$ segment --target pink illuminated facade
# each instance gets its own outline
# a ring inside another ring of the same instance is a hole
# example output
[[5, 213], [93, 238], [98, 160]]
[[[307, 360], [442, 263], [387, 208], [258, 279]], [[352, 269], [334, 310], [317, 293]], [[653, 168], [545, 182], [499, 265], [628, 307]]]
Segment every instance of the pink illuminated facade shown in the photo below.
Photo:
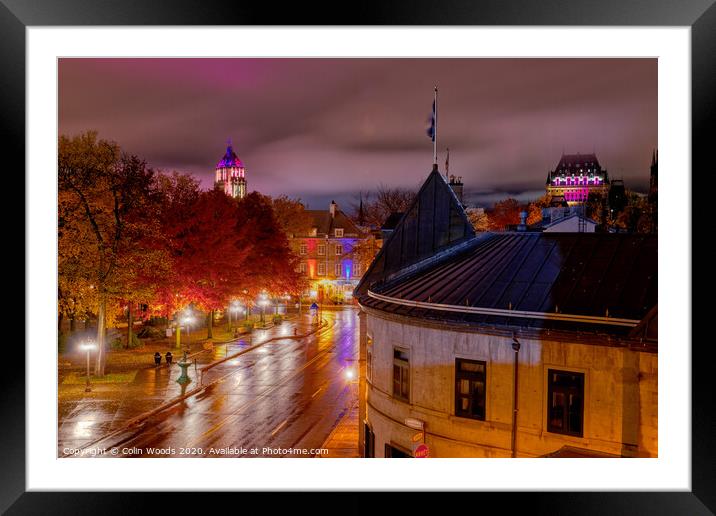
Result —
[[546, 184], [547, 193], [553, 196], [563, 196], [569, 205], [573, 205], [586, 202], [590, 193], [595, 192], [606, 194], [609, 186], [609, 178], [606, 169], [602, 169], [595, 154], [572, 154], [570, 155], [563, 155], [554, 170], [548, 173]]
[[215, 171], [215, 184], [223, 189], [226, 194], [235, 198], [242, 198], [246, 197], [247, 187], [245, 175], [246, 170], [242, 162], [233, 150], [230, 141], [225, 154], [221, 160], [217, 163]]

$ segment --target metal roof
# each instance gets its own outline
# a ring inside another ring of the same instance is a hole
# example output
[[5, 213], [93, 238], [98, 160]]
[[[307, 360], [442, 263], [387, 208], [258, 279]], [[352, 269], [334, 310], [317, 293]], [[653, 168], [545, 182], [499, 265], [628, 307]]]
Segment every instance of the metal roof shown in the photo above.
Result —
[[[588, 318], [607, 318], [640, 321], [657, 303], [657, 239], [655, 235], [582, 233], [517, 233], [495, 233], [473, 239], [473, 245], [413, 274], [372, 289], [381, 295], [401, 301], [393, 303], [363, 296], [360, 302], [370, 307], [412, 317], [483, 324], [572, 329], [583, 331], [605, 331], [605, 325], [589, 323]], [[482, 313], [463, 313], [410, 306], [400, 302], [412, 302], [485, 309]], [[519, 313], [566, 314], [585, 317], [584, 323], [535, 317], [520, 317]], [[516, 312], [506, 314], [490, 313], [489, 309]], [[608, 328], [608, 332], [625, 333], [624, 329]]]

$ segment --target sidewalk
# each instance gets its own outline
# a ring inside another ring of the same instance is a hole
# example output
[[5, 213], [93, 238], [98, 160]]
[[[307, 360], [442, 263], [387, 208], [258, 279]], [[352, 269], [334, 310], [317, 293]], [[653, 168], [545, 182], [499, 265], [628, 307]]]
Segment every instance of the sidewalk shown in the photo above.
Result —
[[180, 368], [176, 364], [181, 358], [183, 352], [173, 349], [174, 363], [168, 367], [163, 359], [161, 366], [156, 367], [150, 361], [152, 352], [147, 358], [147, 366], [140, 369], [134, 363], [134, 369], [115, 374], [118, 379], [118, 383], [92, 383], [92, 392], [84, 392], [85, 384], [78, 372], [68, 379], [70, 372], [60, 372], [58, 390], [58, 455], [62, 456], [64, 448], [79, 448], [108, 433], [123, 427], [129, 420], [161, 406], [171, 400], [199, 386], [197, 370], [201, 367], [273, 338], [293, 336], [295, 327], [301, 335], [315, 328], [310, 323], [310, 316], [306, 316], [300, 322], [295, 319], [267, 329], [255, 329], [251, 335], [242, 335], [238, 340], [222, 343], [214, 342], [213, 349], [206, 351], [202, 349], [202, 341], [193, 342], [191, 360], [196, 359], [196, 372], [194, 364], [188, 369], [192, 382], [182, 385], [175, 381], [180, 374]]
[[357, 400], [352, 407], [347, 412], [322, 446], [322, 448], [328, 449], [328, 454], [319, 456], [319, 458], [359, 458], [358, 448], [359, 432], [358, 427], [359, 409]]

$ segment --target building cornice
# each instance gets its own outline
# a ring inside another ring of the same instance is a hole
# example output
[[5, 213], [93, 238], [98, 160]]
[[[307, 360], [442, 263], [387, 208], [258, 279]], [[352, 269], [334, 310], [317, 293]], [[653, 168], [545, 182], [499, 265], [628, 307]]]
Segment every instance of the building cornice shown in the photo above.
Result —
[[387, 321], [447, 331], [488, 335], [510, 338], [517, 337], [528, 339], [547, 340], [578, 344], [596, 345], [610, 347], [627, 347], [634, 351], [653, 353], [659, 353], [656, 343], [605, 333], [584, 332], [554, 329], [537, 329], [514, 325], [502, 325], [498, 326], [475, 322], [437, 321], [415, 317], [400, 315], [369, 307], [359, 302], [360, 309], [370, 315]]

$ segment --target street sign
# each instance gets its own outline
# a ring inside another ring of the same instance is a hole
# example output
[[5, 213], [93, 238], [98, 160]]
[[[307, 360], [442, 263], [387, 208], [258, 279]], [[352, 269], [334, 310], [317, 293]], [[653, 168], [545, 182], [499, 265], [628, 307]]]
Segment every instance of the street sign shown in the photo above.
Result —
[[415, 458], [428, 458], [429, 456], [429, 449], [427, 445], [423, 443], [423, 444], [418, 445], [415, 450], [414, 455]]
[[412, 440], [413, 442], [417, 442], [423, 440], [423, 434], [424, 433], [420, 432], [414, 435], [413, 434]]
[[424, 422], [420, 420], [412, 418], [406, 418], [405, 421], [405, 425], [411, 428], [419, 430], [423, 430], [424, 426]]

